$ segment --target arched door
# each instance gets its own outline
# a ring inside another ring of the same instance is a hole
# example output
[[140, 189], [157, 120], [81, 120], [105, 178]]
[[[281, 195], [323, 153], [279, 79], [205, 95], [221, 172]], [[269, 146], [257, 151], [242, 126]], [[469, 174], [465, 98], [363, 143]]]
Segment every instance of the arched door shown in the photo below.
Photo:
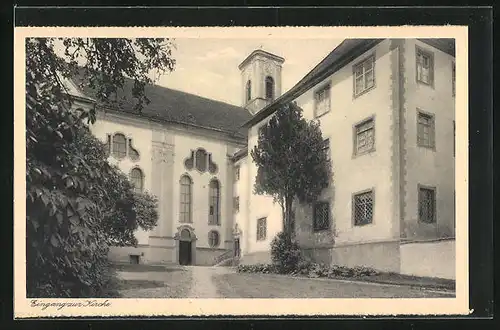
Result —
[[181, 232], [179, 240], [179, 264], [182, 265], [191, 265], [192, 263], [192, 239], [190, 231], [187, 229], [183, 229]]

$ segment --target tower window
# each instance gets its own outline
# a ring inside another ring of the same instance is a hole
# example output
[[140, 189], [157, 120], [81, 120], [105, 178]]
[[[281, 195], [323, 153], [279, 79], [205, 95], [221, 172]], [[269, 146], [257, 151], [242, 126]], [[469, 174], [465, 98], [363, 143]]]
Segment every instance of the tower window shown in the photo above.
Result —
[[274, 81], [272, 77], [268, 76], [267, 78], [266, 76], [265, 83], [266, 99], [271, 100], [275, 99], [274, 98]]
[[247, 102], [251, 100], [251, 82], [249, 79], [246, 85], [246, 100]]

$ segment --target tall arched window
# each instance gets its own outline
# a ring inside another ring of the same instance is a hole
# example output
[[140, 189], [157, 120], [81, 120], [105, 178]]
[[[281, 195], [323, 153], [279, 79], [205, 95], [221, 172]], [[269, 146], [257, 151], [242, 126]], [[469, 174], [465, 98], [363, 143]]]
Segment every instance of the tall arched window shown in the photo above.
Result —
[[136, 192], [142, 192], [143, 190], [143, 175], [142, 170], [138, 168], [135, 168], [131, 170], [130, 175], [130, 179], [133, 185], [135, 193]]
[[179, 221], [182, 223], [191, 223], [192, 221], [191, 213], [192, 193], [192, 181], [190, 177], [186, 175], [181, 177], [180, 184], [180, 217]]
[[209, 225], [220, 225], [220, 185], [218, 180], [214, 179], [210, 181], [209, 188], [210, 192], [209, 193]]
[[251, 82], [249, 79], [246, 85], [246, 100], [247, 102], [251, 100]]
[[268, 76], [267, 76], [265, 80], [265, 85], [266, 99], [270, 99], [270, 100], [274, 99], [274, 81], [272, 77]]
[[120, 133], [118, 133], [113, 135], [113, 146], [112, 151], [114, 156], [118, 158], [124, 158], [126, 155], [126, 139], [124, 135]]
[[207, 168], [207, 153], [205, 150], [200, 148], [196, 152], [196, 168], [201, 172], [205, 172]]

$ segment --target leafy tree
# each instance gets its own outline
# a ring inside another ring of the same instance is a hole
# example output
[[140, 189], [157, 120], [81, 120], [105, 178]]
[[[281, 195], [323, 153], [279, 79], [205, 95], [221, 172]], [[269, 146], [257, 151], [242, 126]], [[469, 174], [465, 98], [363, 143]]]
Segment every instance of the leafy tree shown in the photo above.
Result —
[[251, 155], [258, 168], [254, 189], [257, 194], [273, 196], [275, 202], [278, 202], [282, 209], [283, 221], [283, 231], [287, 233], [284, 237], [290, 240], [293, 235], [293, 218], [292, 205], [295, 197], [302, 203], [312, 203], [328, 185], [331, 177], [331, 166], [323, 147], [324, 145], [319, 123], [305, 120], [302, 115], [302, 109], [295, 103], [290, 103], [281, 107], [261, 130], [258, 137], [258, 143], [251, 151]]
[[132, 79], [134, 83], [131, 96], [135, 99], [137, 112], [149, 101], [144, 92], [145, 85], [152, 82], [151, 74], [159, 75], [173, 70], [175, 62], [171, 57], [172, 42], [168, 39], [147, 39], [34, 38], [26, 40], [26, 158], [27, 292], [29, 297], [94, 297], [115, 294], [105, 291], [112, 286], [113, 276], [107, 260], [109, 244], [134, 245], [132, 232], [139, 227], [149, 229], [156, 223], [156, 199], [148, 194], [136, 196], [126, 177], [116, 168], [107, 163], [103, 145], [92, 136], [87, 125], [95, 122], [95, 107], [84, 110], [75, 110], [73, 96], [68, 94], [63, 81], [78, 74], [84, 77], [82, 83], [95, 90], [96, 106], [113, 105], [112, 94], [124, 86], [125, 79]]

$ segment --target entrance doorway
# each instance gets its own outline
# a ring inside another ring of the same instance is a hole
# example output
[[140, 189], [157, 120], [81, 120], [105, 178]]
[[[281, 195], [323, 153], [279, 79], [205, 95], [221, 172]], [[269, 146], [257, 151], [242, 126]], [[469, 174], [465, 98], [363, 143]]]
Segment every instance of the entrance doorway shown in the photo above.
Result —
[[189, 229], [183, 229], [180, 234], [179, 238], [178, 253], [178, 259], [180, 265], [191, 265], [193, 262], [193, 238]]
[[240, 242], [239, 238], [235, 238], [234, 241], [234, 257], [240, 257]]
[[191, 265], [192, 261], [192, 245], [191, 241], [180, 241], [179, 244], [179, 264], [182, 265]]

